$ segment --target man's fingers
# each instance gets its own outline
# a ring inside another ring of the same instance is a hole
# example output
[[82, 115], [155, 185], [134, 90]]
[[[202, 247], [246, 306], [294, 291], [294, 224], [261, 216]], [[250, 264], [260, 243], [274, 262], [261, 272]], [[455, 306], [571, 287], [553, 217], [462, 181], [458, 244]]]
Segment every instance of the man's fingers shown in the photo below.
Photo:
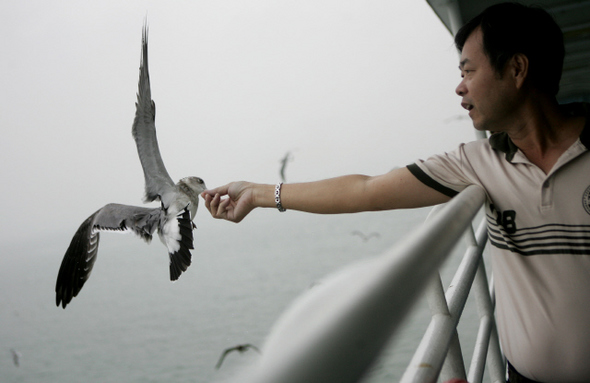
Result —
[[210, 212], [213, 217], [216, 218], [229, 219], [229, 214], [228, 214], [231, 209], [231, 202], [232, 202], [230, 198], [226, 198], [222, 199], [220, 195], [216, 194], [213, 198], [207, 195], [206, 205]]
[[228, 193], [229, 184], [222, 186], [212, 189], [208, 189], [202, 192], [201, 195], [204, 198], [208, 195], [213, 198], [216, 194], [225, 195]]
[[204, 200], [205, 204], [205, 206], [211, 213], [211, 205], [210, 207], [211, 199], [212, 199], [210, 195], [203, 192], [201, 195]]
[[[231, 183], [229, 184], [202, 192], [201, 196], [204, 200], [205, 206], [209, 211], [213, 218], [220, 219], [225, 219], [234, 222], [239, 222], [243, 218], [242, 214], [244, 209], [239, 207], [240, 203], [237, 201], [241, 198], [242, 191], [241, 187], [243, 183]], [[241, 213], [236, 211], [237, 208]]]
[[231, 203], [231, 199], [230, 198], [226, 198], [222, 200], [220, 200], [220, 201], [218, 209], [223, 212], [227, 211], [227, 208], [230, 203]]
[[212, 215], [216, 218], [222, 218], [221, 215], [222, 211], [220, 208], [220, 203], [221, 197], [219, 194], [215, 194], [210, 203]]

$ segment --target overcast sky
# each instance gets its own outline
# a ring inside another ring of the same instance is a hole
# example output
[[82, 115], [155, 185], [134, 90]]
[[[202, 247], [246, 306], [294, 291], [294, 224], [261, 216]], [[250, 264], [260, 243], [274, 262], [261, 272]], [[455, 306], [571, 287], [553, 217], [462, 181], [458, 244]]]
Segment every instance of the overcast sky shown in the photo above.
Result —
[[147, 15], [149, 26], [149, 63], [153, 97], [157, 106], [156, 124], [162, 157], [173, 180], [192, 175], [203, 177], [209, 188], [240, 179], [272, 183], [279, 181], [279, 160], [290, 150], [294, 158], [287, 168], [288, 182], [313, 180], [350, 173], [379, 174], [433, 154], [449, 150], [475, 137], [467, 120], [445, 121], [453, 116], [465, 114], [454, 91], [460, 77], [451, 36], [424, 0], [311, 0], [107, 1], [93, 2], [37, 0], [4, 0], [0, 5], [0, 173], [2, 177], [2, 212], [0, 220], [0, 241], [46, 236], [65, 231], [72, 234], [86, 217], [108, 202], [142, 205], [143, 176], [131, 132], [134, 115], [143, 22]]

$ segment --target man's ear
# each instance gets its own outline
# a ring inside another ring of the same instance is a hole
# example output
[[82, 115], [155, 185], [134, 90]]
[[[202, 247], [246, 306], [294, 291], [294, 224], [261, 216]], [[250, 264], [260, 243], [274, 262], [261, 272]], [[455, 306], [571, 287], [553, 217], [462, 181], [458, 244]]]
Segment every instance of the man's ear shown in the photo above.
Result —
[[528, 75], [529, 63], [528, 57], [521, 53], [517, 53], [511, 58], [509, 62], [507, 67], [509, 75], [515, 80], [515, 84], [518, 89], [522, 88], [523, 85]]

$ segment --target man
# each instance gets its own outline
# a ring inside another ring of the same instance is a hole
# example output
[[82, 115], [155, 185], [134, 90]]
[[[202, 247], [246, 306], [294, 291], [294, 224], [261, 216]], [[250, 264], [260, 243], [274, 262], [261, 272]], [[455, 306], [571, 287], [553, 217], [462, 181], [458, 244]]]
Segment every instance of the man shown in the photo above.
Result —
[[487, 193], [486, 210], [496, 286], [498, 327], [503, 350], [509, 362], [510, 381], [590, 382], [590, 204], [590, 129], [587, 125], [588, 108], [581, 104], [559, 106], [556, 100], [564, 54], [562, 33], [551, 17], [543, 10], [515, 4], [499, 4], [487, 9], [458, 32], [455, 42], [460, 52], [461, 81], [456, 90], [476, 129], [494, 132], [489, 139], [460, 145], [458, 149], [379, 176], [350, 175], [316, 182], [275, 186], [238, 182], [205, 191], [202, 195], [212, 216], [239, 223], [255, 207], [275, 207], [317, 213], [347, 213], [428, 206], [445, 202], [469, 185], [475, 184], [483, 187]]

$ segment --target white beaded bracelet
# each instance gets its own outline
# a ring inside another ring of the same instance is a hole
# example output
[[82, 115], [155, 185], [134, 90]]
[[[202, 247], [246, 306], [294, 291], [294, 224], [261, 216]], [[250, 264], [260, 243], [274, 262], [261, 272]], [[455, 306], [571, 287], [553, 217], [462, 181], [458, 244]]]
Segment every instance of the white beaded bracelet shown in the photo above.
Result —
[[279, 211], [280, 212], [284, 212], [287, 210], [282, 206], [281, 202], [281, 198], [280, 197], [282, 182], [280, 182], [276, 185], [275, 190], [275, 201], [277, 208]]

